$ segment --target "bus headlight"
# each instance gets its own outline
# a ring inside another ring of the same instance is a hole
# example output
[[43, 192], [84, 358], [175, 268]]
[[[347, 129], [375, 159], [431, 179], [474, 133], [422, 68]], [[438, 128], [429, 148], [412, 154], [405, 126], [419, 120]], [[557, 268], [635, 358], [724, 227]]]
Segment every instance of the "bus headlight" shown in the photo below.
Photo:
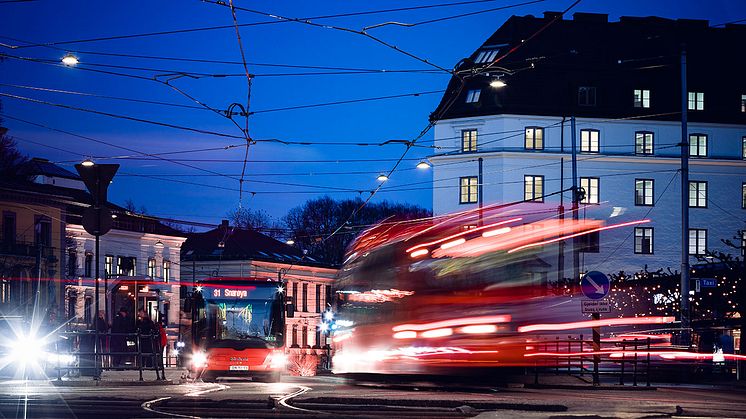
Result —
[[194, 352], [192, 355], [192, 365], [196, 368], [201, 368], [206, 366], [207, 364], [207, 355], [205, 352], [199, 351], [198, 352]]
[[268, 355], [268, 359], [270, 368], [285, 368], [287, 364], [288, 360], [284, 352], [280, 351], [273, 351]]

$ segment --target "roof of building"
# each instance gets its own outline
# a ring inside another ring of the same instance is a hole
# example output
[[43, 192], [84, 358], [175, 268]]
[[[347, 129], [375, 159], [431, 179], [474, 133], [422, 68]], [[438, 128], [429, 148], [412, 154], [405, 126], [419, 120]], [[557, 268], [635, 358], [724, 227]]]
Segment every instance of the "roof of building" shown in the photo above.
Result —
[[[689, 121], [746, 124], [746, 113], [740, 111], [741, 95], [746, 94], [746, 81], [741, 74], [746, 62], [746, 55], [737, 53], [746, 42], [746, 25], [728, 24], [718, 27], [709, 26], [708, 21], [681, 19], [675, 20], [657, 17], [622, 17], [616, 22], [609, 22], [607, 14], [575, 13], [572, 19], [563, 19], [560, 12], [546, 12], [543, 17], [525, 16], [512, 16], [475, 51], [456, 66], [457, 77], [452, 78], [439, 105], [431, 115], [431, 120], [438, 120], [504, 114], [617, 118], [642, 117], [648, 116], [660, 120], [676, 120], [680, 118], [681, 102], [680, 58], [682, 45], [686, 47], [688, 91], [704, 93], [707, 101], [703, 111], [689, 112]], [[633, 89], [650, 89], [650, 108], [633, 107]], [[593, 88], [593, 104], [580, 103], [580, 88]], [[479, 99], [468, 104], [466, 100], [470, 91], [480, 91]], [[501, 88], [489, 87], [496, 77], [508, 85]]]
[[50, 160], [34, 157], [21, 168], [21, 174], [35, 175], [39, 175], [77, 180], [81, 180], [79, 175], [49, 161]]
[[214, 229], [204, 232], [189, 234], [187, 239], [181, 246], [182, 260], [188, 261], [231, 260], [254, 260], [299, 265], [306, 265], [322, 267], [331, 267], [331, 265], [315, 258], [304, 254], [300, 249], [286, 244], [252, 229], [246, 229], [229, 226], [226, 220], [221, 225]]

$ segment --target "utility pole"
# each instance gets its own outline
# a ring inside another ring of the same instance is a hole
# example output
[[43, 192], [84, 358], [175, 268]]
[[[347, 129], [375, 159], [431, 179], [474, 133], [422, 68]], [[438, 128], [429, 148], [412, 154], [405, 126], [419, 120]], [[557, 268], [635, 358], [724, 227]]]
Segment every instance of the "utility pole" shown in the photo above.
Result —
[[689, 186], [688, 160], [689, 152], [687, 125], [688, 100], [686, 63], [686, 47], [682, 44], [681, 55], [681, 165], [680, 171], [681, 175], [681, 258], [680, 301], [681, 339], [680, 344], [688, 347], [690, 343], [689, 293], [690, 287], [689, 244], [689, 204], [688, 200]]
[[[571, 128], [572, 132], [571, 136], [572, 170], [572, 218], [574, 223], [579, 222], [579, 215], [578, 204], [579, 196], [578, 189], [577, 154], [576, 121], [575, 116], [571, 116]], [[578, 244], [576, 239], [573, 237], [572, 248], [573, 246], [573, 284], [579, 284], [574, 281], [580, 281], [580, 276]]]

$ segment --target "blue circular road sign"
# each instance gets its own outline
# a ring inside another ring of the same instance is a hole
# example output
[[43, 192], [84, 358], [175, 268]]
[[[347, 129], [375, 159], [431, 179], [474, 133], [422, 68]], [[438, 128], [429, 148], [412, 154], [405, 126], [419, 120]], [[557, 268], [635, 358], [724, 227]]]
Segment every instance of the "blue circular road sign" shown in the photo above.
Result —
[[601, 299], [608, 295], [610, 288], [610, 281], [606, 275], [597, 271], [592, 271], [585, 274], [581, 280], [581, 289], [584, 295], [589, 298], [595, 300]]

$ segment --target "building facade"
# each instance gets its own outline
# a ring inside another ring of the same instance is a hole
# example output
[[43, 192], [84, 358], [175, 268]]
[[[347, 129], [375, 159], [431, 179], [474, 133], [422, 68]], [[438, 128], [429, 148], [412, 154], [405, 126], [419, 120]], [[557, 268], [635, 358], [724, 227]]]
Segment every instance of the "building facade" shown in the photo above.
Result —
[[[337, 269], [304, 254], [298, 249], [252, 230], [230, 227], [225, 219], [218, 228], [202, 233], [192, 233], [182, 247], [181, 277], [195, 285], [201, 280], [217, 277], [281, 279], [285, 284], [285, 292], [295, 308], [294, 316], [286, 319], [285, 346], [291, 358], [290, 369], [297, 368], [296, 373], [304, 374], [315, 373], [315, 368], [324, 368], [329, 356], [329, 346], [326, 341], [327, 335], [321, 326], [324, 312], [332, 307], [332, 283], [337, 273]], [[309, 364], [311, 371], [301, 365], [292, 365], [300, 363], [305, 354], [314, 359]]]
[[[689, 154], [689, 181], [684, 198], [689, 208], [688, 250], [694, 263], [709, 250], [738, 255], [739, 250], [726, 246], [721, 240], [732, 240], [739, 245], [746, 215], [746, 80], [737, 74], [745, 59], [720, 52], [746, 42], [746, 25], [711, 27], [704, 21], [625, 17], [610, 23], [605, 15], [577, 13], [569, 21], [550, 11], [542, 17], [513, 16], [476, 51], [457, 66], [457, 72], [435, 113], [435, 145], [445, 152], [430, 157], [434, 171], [433, 210], [436, 215], [478, 207], [480, 203], [539, 202], [559, 208], [561, 202], [568, 219], [572, 194], [572, 145], [574, 140], [577, 153], [577, 186], [582, 189], [579, 216], [605, 220], [607, 226], [645, 219], [647, 223], [603, 231], [586, 243], [580, 257], [580, 271], [597, 270], [608, 273], [679, 268], [681, 249], [681, 198], [682, 91], [681, 78], [682, 44], [686, 54], [687, 89], [684, 93], [688, 122], [684, 150]], [[557, 261], [558, 245], [548, 245], [546, 262]], [[573, 267], [568, 245], [564, 267]], [[571, 268], [560, 274], [568, 278]]]

